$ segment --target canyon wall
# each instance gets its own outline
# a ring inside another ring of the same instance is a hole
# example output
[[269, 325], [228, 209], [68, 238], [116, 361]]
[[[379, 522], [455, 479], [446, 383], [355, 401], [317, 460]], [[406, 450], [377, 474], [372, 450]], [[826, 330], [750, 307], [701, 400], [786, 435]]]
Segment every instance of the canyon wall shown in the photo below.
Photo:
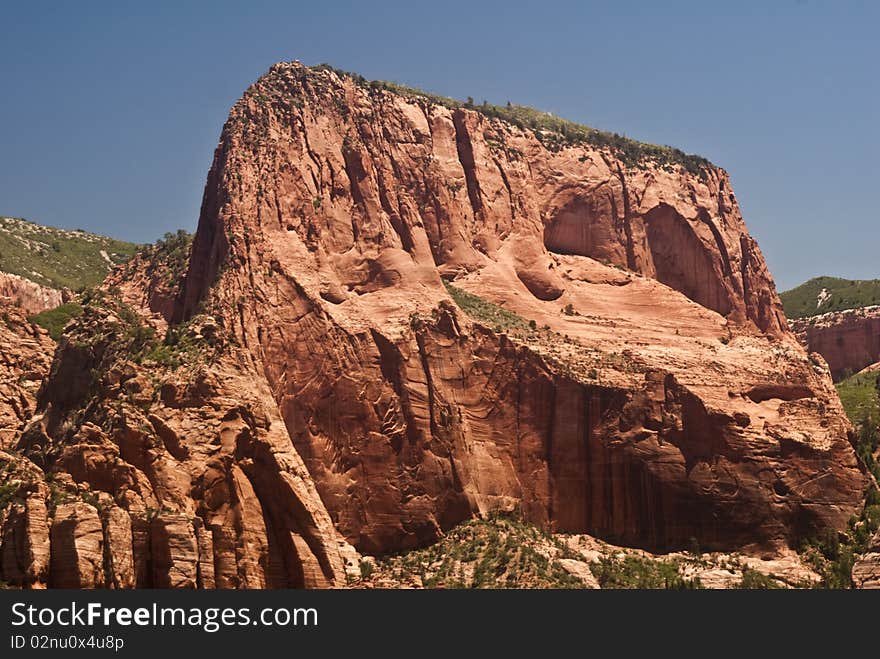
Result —
[[57, 307], [68, 299], [70, 295], [69, 291], [45, 287], [29, 280], [16, 275], [0, 272], [0, 304], [17, 307], [27, 314], [36, 314]]
[[14, 445], [22, 429], [37, 409], [36, 395], [41, 383], [49, 372], [55, 344], [45, 330], [29, 323], [22, 308], [0, 299], [0, 450], [5, 450]]
[[880, 307], [866, 307], [866, 308], [827, 313], [820, 315], [791, 321], [792, 329], [803, 344], [809, 351], [821, 354], [827, 362], [834, 377], [839, 378], [859, 371], [880, 361]]

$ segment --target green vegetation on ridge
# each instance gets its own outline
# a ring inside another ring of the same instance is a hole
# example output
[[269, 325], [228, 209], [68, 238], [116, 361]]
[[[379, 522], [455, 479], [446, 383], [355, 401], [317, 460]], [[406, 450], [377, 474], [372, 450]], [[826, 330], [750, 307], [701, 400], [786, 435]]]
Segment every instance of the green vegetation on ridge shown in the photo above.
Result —
[[125, 262], [137, 251], [138, 245], [79, 230], [69, 230], [43, 226], [19, 218], [0, 217], [0, 271], [17, 275], [47, 287], [80, 290], [100, 283], [114, 266]]
[[[486, 519], [468, 520], [451, 529], [437, 542], [430, 546], [361, 563], [361, 581], [380, 587], [391, 585], [418, 586], [429, 588], [485, 589], [514, 588], [518, 589], [585, 588], [591, 574], [604, 589], [688, 589], [701, 587], [699, 578], [685, 577], [686, 561], [680, 557], [660, 559], [634, 554], [622, 555], [611, 548], [595, 561], [568, 546], [563, 537], [550, 534], [512, 515], [497, 513]], [[587, 571], [587, 581], [579, 575]]]
[[[160, 279], [163, 286], [169, 290], [176, 290], [184, 278], [193, 238], [191, 234], [182, 229], [174, 233], [167, 233], [153, 244], [142, 246], [136, 254], [145, 260], [146, 273], [151, 277]], [[58, 341], [64, 328], [71, 319], [79, 317], [84, 312], [80, 301], [94, 297], [88, 289], [78, 299], [28, 317], [30, 321], [45, 328], [53, 339]]]
[[852, 280], [825, 276], [812, 279], [790, 290], [779, 293], [787, 318], [802, 318], [834, 311], [853, 309], [880, 304], [880, 279], [868, 280]]
[[470, 316], [485, 324], [499, 333], [504, 331], [517, 330], [528, 332], [536, 328], [522, 317], [515, 313], [455, 286], [444, 279], [443, 283], [450, 296], [458, 306]]
[[183, 229], [179, 229], [174, 233], [169, 232], [165, 233], [162, 239], [157, 240], [154, 244], [145, 246], [140, 253], [146, 261], [146, 271], [149, 276], [160, 275], [164, 286], [170, 289], [179, 287], [185, 276], [189, 261], [194, 235]]
[[703, 589], [702, 576], [711, 575], [710, 586], [747, 589], [809, 588], [809, 582], [794, 581], [781, 575], [759, 571], [737, 554], [705, 553], [696, 549], [664, 555], [653, 555], [639, 550], [613, 546], [587, 536], [553, 534], [521, 519], [517, 513], [496, 512], [483, 519], [467, 520], [446, 531], [434, 545], [380, 557], [366, 557], [360, 563], [360, 578], [350, 577], [353, 585], [374, 588], [506, 588], [529, 589], [600, 587], [604, 589]]

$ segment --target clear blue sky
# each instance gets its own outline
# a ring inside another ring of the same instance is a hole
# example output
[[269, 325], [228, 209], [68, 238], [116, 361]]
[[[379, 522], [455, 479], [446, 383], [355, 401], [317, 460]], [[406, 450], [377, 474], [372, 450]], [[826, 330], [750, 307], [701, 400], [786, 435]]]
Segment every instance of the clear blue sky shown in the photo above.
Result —
[[880, 175], [880, 84], [878, 80], [880, 12], [877, 3], [785, 0], [778, 2], [477, 2], [157, 2], [0, 2], [3, 33], [0, 61], [0, 214], [23, 216], [45, 224], [90, 230], [136, 241], [151, 241], [170, 229], [195, 227], [206, 173], [227, 111], [244, 89], [275, 61], [298, 59], [308, 64], [324, 62], [374, 78], [393, 80], [455, 97], [532, 105], [593, 126], [702, 154], [730, 171], [746, 220], [760, 243], [781, 289], [820, 273], [862, 278], [880, 276], [880, 221], [877, 198]]

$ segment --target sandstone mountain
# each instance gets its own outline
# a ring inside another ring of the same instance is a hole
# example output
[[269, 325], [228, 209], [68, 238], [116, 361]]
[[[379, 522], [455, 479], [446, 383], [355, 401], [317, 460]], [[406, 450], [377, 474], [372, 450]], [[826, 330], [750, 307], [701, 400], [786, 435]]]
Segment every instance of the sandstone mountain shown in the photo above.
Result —
[[462, 521], [505, 511], [551, 532], [586, 533], [617, 543], [663, 552], [697, 544], [705, 549], [780, 552], [806, 538], [842, 531], [861, 510], [872, 479], [853, 451], [851, 430], [822, 357], [807, 354], [790, 332], [762, 254], [746, 229], [726, 172], [701, 159], [580, 127], [521, 108], [476, 107], [333, 71], [288, 63], [273, 66], [232, 109], [215, 154], [191, 251], [180, 236], [142, 252], [82, 299], [83, 313], [64, 331], [29, 415], [6, 444], [6, 481], [15, 485], [3, 514], [3, 580], [22, 586], [316, 587], [342, 585], [361, 554], [379, 554], [425, 546]]

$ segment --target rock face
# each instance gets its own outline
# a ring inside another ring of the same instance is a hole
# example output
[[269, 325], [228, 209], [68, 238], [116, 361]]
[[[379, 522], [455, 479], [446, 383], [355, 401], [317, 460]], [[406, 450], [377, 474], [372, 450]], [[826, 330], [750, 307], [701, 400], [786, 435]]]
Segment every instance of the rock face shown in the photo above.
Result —
[[873, 538], [868, 552], [860, 557], [855, 563], [853, 567], [852, 574], [853, 583], [857, 588], [868, 589], [880, 589], [880, 531]]
[[792, 329], [809, 351], [821, 354], [827, 362], [835, 379], [856, 372], [880, 361], [880, 307], [866, 307], [866, 308], [827, 313], [817, 316], [792, 321]]
[[50, 586], [57, 588], [92, 588], [105, 586], [103, 563], [104, 557], [104, 541], [101, 521], [97, 509], [83, 501], [59, 506], [55, 513], [51, 529], [51, 573]]
[[779, 336], [787, 325], [761, 253], [745, 229], [726, 172], [708, 166], [699, 177], [676, 167], [630, 167], [609, 152], [588, 147], [548, 148], [531, 133], [473, 111], [443, 107], [420, 97], [410, 99], [346, 81], [329, 72], [313, 75], [294, 65], [277, 65], [233, 108], [211, 171], [183, 311], [190, 312], [214, 281], [217, 268], [229, 257], [236, 259], [247, 245], [228, 244], [244, 235], [234, 233], [224, 220], [248, 204], [285, 245], [298, 240], [315, 269], [313, 282], [321, 297], [339, 305], [349, 295], [363, 295], [420, 273], [426, 284], [436, 284], [436, 274], [470, 273], [500, 262], [538, 298], [558, 298], [565, 286], [550, 256], [567, 254], [587, 257], [656, 279], [737, 323], [751, 320], [761, 331]]
[[[496, 508], [520, 508], [528, 519], [558, 530], [590, 532], [641, 546], [670, 549], [696, 536], [704, 547], [783, 543], [823, 526], [841, 527], [858, 506], [866, 481], [848, 442], [846, 422], [826, 371], [810, 362], [789, 332], [762, 255], [745, 228], [726, 173], [709, 165], [695, 174], [678, 165], [630, 165], [619, 152], [583, 144], [555, 146], [534, 133], [468, 109], [442, 106], [424, 97], [395, 94], [327, 71], [315, 72], [295, 64], [275, 65], [232, 110], [211, 168], [178, 321], [206, 304], [216, 308], [262, 368], [297, 452], [302, 456], [334, 521], [348, 540], [369, 553], [425, 544], [458, 520]], [[451, 304], [440, 277], [547, 329], [543, 350], [487, 322], [474, 322]]]
[[[40, 414], [22, 436], [20, 448], [37, 460], [33, 447], [50, 444], [46, 463], [81, 487], [109, 495], [104, 530], [111, 548], [120, 550], [104, 577], [125, 588], [130, 585], [172, 588], [326, 586], [341, 585], [345, 579], [337, 534], [300, 458], [295, 452], [265, 384], [255, 377], [246, 354], [227, 346], [223, 355], [188, 354], [186, 366], [168, 374], [159, 362], [150, 362], [153, 376], [166, 372], [160, 388], [153, 385], [144, 366], [126, 359], [137, 349], [135, 343], [119, 344], [114, 337], [135, 335], [146, 327], [126, 326], [120, 318], [134, 313], [116, 301], [111, 307], [87, 306], [80, 325], [62, 339], [51, 373], [40, 393]], [[211, 326], [207, 323], [186, 339], [188, 345], [210, 346]], [[131, 560], [124, 548], [126, 541], [133, 547]]]
[[[148, 305], [138, 311], [122, 301], [129, 296], [98, 292], [84, 302], [84, 311], [62, 338], [25, 420], [10, 425], [8, 454], [0, 453], [6, 509], [0, 508], [2, 580], [20, 587], [208, 588], [326, 587], [346, 584], [342, 555], [351, 549], [336, 530], [299, 455], [295, 451], [266, 384], [246, 350], [223, 341], [218, 325], [206, 316], [170, 331], [160, 316], [151, 316]], [[175, 337], [174, 345], [155, 340], [156, 328]], [[142, 282], [132, 274], [124, 281]]]
[[105, 564], [107, 583], [108, 587], [119, 589], [126, 589], [135, 587], [135, 562], [133, 552], [133, 539], [131, 519], [127, 511], [107, 500], [109, 497], [104, 500], [101, 512], [106, 559]]
[[10, 584], [25, 587], [45, 586], [49, 574], [50, 546], [48, 519], [45, 502], [42, 496], [31, 494], [5, 512], [5, 519], [3, 524], [1, 562], [3, 580]]
[[[1, 515], [4, 581], [24, 586], [239, 588], [342, 586], [359, 552], [387, 552], [430, 543], [462, 519], [511, 510], [550, 531], [588, 533], [624, 544], [664, 551], [698, 542], [703, 549], [778, 548], [830, 528], [842, 529], [860, 507], [867, 481], [848, 440], [850, 429], [823, 363], [813, 363], [788, 330], [771, 276], [741, 217], [726, 172], [669, 151], [564, 140], [480, 114], [294, 63], [275, 65], [233, 108], [214, 157], [190, 258], [179, 261], [182, 244], [133, 260], [83, 303], [83, 313], [67, 328], [29, 413], [18, 415], [6, 443], [19, 474], [9, 511]], [[165, 275], [186, 266], [184, 285]]]
[[58, 306], [64, 302], [69, 292], [46, 287], [16, 275], [0, 272], [0, 304], [16, 306], [29, 315], [38, 313]]
[[30, 323], [26, 318], [22, 309], [0, 300], [0, 450], [7, 450], [36, 409], [36, 394], [41, 382], [48, 375], [55, 343], [43, 329]]

